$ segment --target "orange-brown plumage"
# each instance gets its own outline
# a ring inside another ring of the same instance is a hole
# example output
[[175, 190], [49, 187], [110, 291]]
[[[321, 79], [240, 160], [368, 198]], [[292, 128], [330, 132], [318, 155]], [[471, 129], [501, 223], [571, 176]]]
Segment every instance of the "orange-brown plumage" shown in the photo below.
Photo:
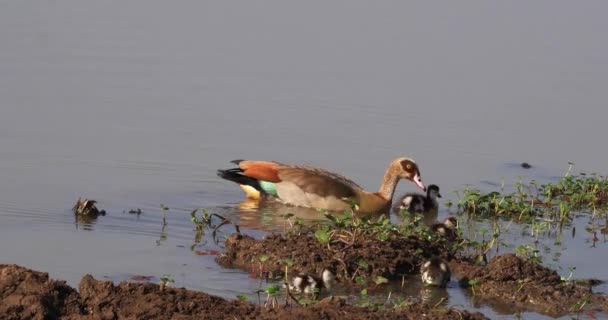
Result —
[[243, 175], [259, 180], [277, 183], [281, 181], [278, 175], [279, 164], [274, 162], [264, 161], [243, 161], [239, 163], [239, 167], [243, 170]]

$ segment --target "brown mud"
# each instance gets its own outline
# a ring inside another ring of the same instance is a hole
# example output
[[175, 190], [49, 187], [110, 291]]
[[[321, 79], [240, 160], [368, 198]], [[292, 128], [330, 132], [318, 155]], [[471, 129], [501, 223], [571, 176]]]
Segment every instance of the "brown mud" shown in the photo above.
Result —
[[[412, 237], [397, 237], [382, 241], [373, 235], [362, 235], [350, 243], [335, 241], [329, 245], [320, 243], [313, 235], [288, 233], [283, 235], [268, 235], [265, 239], [257, 240], [245, 235], [233, 234], [226, 239], [226, 251], [217, 258], [218, 263], [225, 267], [233, 267], [250, 271], [255, 276], [282, 277], [287, 266], [290, 273], [306, 272], [319, 273], [326, 267], [334, 267], [339, 285], [352, 285], [358, 275], [373, 280], [377, 275], [390, 279], [400, 278], [404, 274], [417, 274], [423, 259], [433, 256], [448, 257], [447, 248], [440, 242], [431, 242]], [[608, 296], [592, 293], [591, 283], [583, 283], [579, 281], [563, 281], [557, 272], [530, 261], [521, 259], [512, 254], [506, 254], [492, 259], [487, 266], [476, 266], [453, 258], [450, 264], [453, 275], [462, 280], [463, 286], [468, 286], [469, 280], [473, 280], [475, 284], [466, 290], [478, 301], [503, 307], [512, 306], [514, 310], [521, 309], [556, 316], [587, 310], [608, 312]], [[360, 261], [367, 261], [363, 265]]]
[[15, 265], [0, 265], [0, 319], [66, 319], [70, 320], [83, 319], [180, 319], [319, 319], [487, 319], [481, 314], [440, 307], [434, 307], [422, 304], [414, 304], [395, 309], [386, 309], [365, 308], [347, 305], [340, 299], [327, 298], [316, 304], [308, 307], [299, 307], [295, 306], [270, 309], [247, 302], [235, 300], [231, 301], [201, 292], [192, 291], [181, 288], [166, 288], [162, 291], [159, 285], [148, 283], [129, 283], [125, 282], [115, 285], [109, 281], [99, 281], [88, 275], [82, 278], [78, 291], [68, 286], [65, 282], [50, 279], [47, 273], [34, 271]]
[[446, 258], [448, 254], [447, 248], [439, 243], [427, 241], [414, 237], [390, 237], [382, 242], [376, 235], [361, 234], [353, 236], [354, 240], [344, 241], [334, 241], [329, 245], [320, 243], [314, 236], [307, 234], [272, 234], [259, 241], [246, 235], [235, 233], [228, 237], [225, 242], [225, 252], [217, 257], [217, 262], [224, 267], [237, 268], [251, 271], [253, 275], [268, 274], [271, 278], [282, 277], [287, 265], [291, 274], [301, 272], [319, 273], [325, 268], [336, 270], [336, 276], [339, 281], [353, 282], [358, 277], [373, 279], [379, 276], [389, 279], [400, 279], [403, 275], [417, 273], [423, 260], [435, 256]]
[[449, 264], [453, 272], [461, 278], [460, 282], [466, 285], [472, 284], [470, 292], [476, 300], [491, 304], [495, 303], [502, 305], [509, 304], [526, 310], [533, 311], [552, 316], [558, 316], [581, 311], [593, 311], [608, 312], [608, 296], [592, 293], [592, 285], [596, 281], [563, 281], [557, 272], [530, 261], [524, 260], [512, 254], [505, 254], [493, 258], [487, 266], [474, 266], [469, 264], [453, 261]]

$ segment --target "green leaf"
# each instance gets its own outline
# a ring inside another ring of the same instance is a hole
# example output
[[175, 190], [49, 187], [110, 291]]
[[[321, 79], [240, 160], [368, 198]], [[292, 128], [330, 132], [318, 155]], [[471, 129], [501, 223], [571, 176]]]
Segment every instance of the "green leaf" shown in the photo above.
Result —
[[364, 290], [361, 290], [360, 294], [362, 295], [360, 296], [366, 297], [368, 293], [368, 290], [367, 289], [363, 289]]
[[266, 287], [264, 291], [268, 294], [271, 295], [275, 295], [279, 293], [280, 291], [280, 287], [277, 285], [270, 285]]
[[320, 242], [323, 244], [328, 244], [330, 241], [330, 237], [329, 233], [327, 229], [317, 229], [319, 230], [315, 231], [315, 236], [319, 242]]
[[258, 258], [260, 262], [264, 262], [270, 259], [270, 256], [266, 255], [263, 255]]
[[335, 217], [331, 214], [326, 212], [325, 214], [324, 212], [324, 216], [331, 221], [335, 223], [337, 221], [336, 217]]
[[369, 266], [368, 262], [362, 259], [361, 258], [358, 262], [358, 266], [362, 267], [360, 268], [368, 269], [369, 267]]
[[192, 212], [191, 210], [191, 214], [190, 214], [193, 219], [196, 219], [196, 213], [199, 209], [198, 207], [196, 210], [195, 208]]
[[355, 278], [355, 282], [358, 284], [363, 286], [367, 284], [367, 280], [364, 277], [358, 276]]
[[245, 295], [238, 295], [236, 296], [238, 300], [243, 301], [247, 300], [249, 298]]
[[377, 285], [384, 284], [389, 282], [388, 279], [381, 276], [377, 276], [374, 280], [374, 281]]

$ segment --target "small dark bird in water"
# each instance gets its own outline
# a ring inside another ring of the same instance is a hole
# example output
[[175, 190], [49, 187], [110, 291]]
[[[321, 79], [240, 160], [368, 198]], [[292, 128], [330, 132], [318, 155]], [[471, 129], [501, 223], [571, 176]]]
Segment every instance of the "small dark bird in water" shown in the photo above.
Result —
[[289, 289], [294, 292], [301, 293], [317, 295], [324, 289], [330, 290], [335, 280], [335, 276], [333, 272], [329, 269], [325, 268], [322, 272], [320, 276], [315, 275], [308, 273], [301, 273], [294, 277], [289, 285]]
[[432, 231], [439, 234], [452, 241], [457, 238], [457, 233], [456, 231], [458, 227], [458, 223], [456, 218], [452, 216], [445, 218], [446, 219], [442, 222], [431, 225], [431, 229]]
[[398, 212], [402, 210], [406, 210], [410, 212], [419, 213], [426, 213], [438, 210], [438, 205], [437, 198], [441, 198], [441, 194], [439, 192], [439, 186], [432, 184], [427, 187], [427, 192], [426, 196], [422, 194], [414, 193], [407, 193], [400, 198], [393, 207], [393, 211]]
[[79, 197], [72, 209], [75, 215], [90, 216], [96, 217], [99, 215], [105, 215], [106, 212], [103, 210], [99, 210], [96, 206], [97, 201], [86, 199], [82, 200]]
[[139, 208], [135, 209], [132, 209], [127, 212], [130, 214], [134, 214], [138, 215], [142, 214], [142, 210]]
[[451, 272], [448, 263], [444, 260], [438, 257], [433, 257], [422, 264], [421, 269], [421, 279], [424, 284], [429, 285], [441, 287], [445, 287], [450, 280], [451, 276]]
[[523, 162], [522, 164], [521, 162], [521, 167], [525, 169], [530, 169], [532, 167], [529, 163], [525, 162]]

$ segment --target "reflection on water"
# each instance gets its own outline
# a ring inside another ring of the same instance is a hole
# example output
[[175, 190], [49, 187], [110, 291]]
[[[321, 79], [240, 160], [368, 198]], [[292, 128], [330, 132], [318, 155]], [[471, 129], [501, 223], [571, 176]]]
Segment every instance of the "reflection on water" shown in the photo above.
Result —
[[77, 229], [82, 228], [83, 230], [87, 230], [89, 231], [93, 230], [94, 225], [99, 217], [96, 215], [84, 215], [74, 214], [75, 221], [75, 225]]
[[[352, 303], [357, 304], [362, 304], [367, 302], [375, 304], [386, 304], [396, 306], [402, 304], [407, 304], [415, 302], [424, 302], [433, 305], [448, 305], [450, 300], [450, 295], [452, 290], [460, 290], [455, 281], [451, 281], [446, 288], [430, 287], [424, 285], [419, 276], [406, 275], [399, 281], [392, 281], [386, 284], [381, 285], [369, 284], [363, 287], [350, 284], [346, 286], [338, 285], [331, 289], [327, 295], [348, 296]], [[361, 291], [363, 288], [367, 290], [367, 294], [361, 296]]]
[[[279, 230], [291, 227], [296, 220], [306, 224], [317, 222], [328, 221], [324, 214], [330, 214], [336, 216], [341, 216], [346, 212], [334, 212], [310, 208], [286, 205], [274, 200], [264, 199], [257, 200], [251, 199], [245, 199], [235, 208], [240, 226], [251, 229], [271, 231]], [[382, 217], [388, 218], [395, 223], [400, 223], [405, 220], [412, 219], [412, 215], [406, 212], [398, 213], [388, 211], [384, 213], [369, 214], [365, 213], [354, 213], [356, 218], [369, 218], [372, 222]], [[423, 215], [419, 215], [421, 218], [421, 222], [428, 226], [430, 226], [438, 222], [438, 210], [431, 210]]]
[[449, 297], [448, 291], [444, 288], [433, 287], [423, 286], [420, 290], [420, 299], [424, 302], [434, 306], [442, 304], [444, 305], [448, 305]]
[[[322, 221], [328, 221], [324, 214], [339, 215], [343, 215], [345, 212], [334, 212], [310, 208], [287, 205], [270, 199], [266, 199], [256, 200], [248, 199], [238, 203], [239, 224], [244, 227], [253, 229], [264, 230], [275, 229], [290, 226], [294, 221], [298, 220], [304, 223], [312, 223]], [[387, 217], [389, 213], [381, 213], [372, 215], [355, 213], [355, 217], [369, 216], [373, 220], [383, 216]]]

